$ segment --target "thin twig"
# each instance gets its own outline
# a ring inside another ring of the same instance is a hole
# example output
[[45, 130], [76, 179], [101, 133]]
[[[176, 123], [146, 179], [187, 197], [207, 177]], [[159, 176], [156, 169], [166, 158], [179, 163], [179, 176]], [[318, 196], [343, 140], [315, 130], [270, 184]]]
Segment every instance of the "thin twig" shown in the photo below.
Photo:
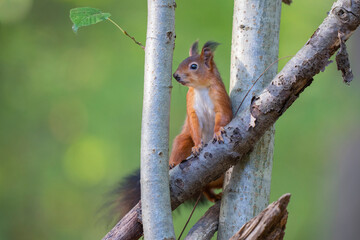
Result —
[[124, 30], [115, 22], [112, 19], [108, 18], [106, 19], [108, 20], [112, 23], [122, 32], [127, 36], [130, 38], [138, 45], [144, 50], [145, 50], [145, 46], [144, 46], [139, 42], [132, 36], [130, 35]]
[[251, 90], [257, 82], [268, 70], [272, 65], [285, 58], [293, 57], [293, 55], [288, 55], [290, 56], [286, 56], [278, 59], [270, 64], [260, 75], [255, 81], [247, 92], [243, 99], [242, 100], [234, 115], [235, 116], [236, 116], [239, 110], [247, 96]]
[[181, 237], [191, 218], [195, 210], [195, 209], [197, 206], [201, 198], [202, 194], [201, 192], [195, 204], [189, 217], [183, 229], [178, 238], [178, 240], [180, 240]]

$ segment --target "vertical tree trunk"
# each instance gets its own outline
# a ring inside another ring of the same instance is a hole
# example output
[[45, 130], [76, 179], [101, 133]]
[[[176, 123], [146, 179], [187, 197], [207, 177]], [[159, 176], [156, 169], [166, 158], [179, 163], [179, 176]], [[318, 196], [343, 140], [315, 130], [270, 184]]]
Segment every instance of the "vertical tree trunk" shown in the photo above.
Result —
[[[231, 62], [230, 85], [230, 95], [232, 102], [234, 112], [236, 111], [244, 97], [255, 81], [268, 66], [278, 58], [278, 46], [281, 4], [281, 0], [235, 0], [234, 5]], [[246, 161], [242, 161], [229, 170], [226, 174], [220, 213], [218, 239], [222, 240], [231, 238], [239, 228], [259, 213], [268, 205], [269, 199], [271, 178], [274, 136], [274, 126], [265, 133], [265, 134], [255, 146], [251, 154], [246, 157]], [[248, 110], [252, 97], [259, 93], [273, 78], [276, 74], [277, 70], [277, 64], [274, 64], [254, 86], [243, 103], [239, 111]]]
[[141, 188], [142, 212], [144, 232], [145, 239], [175, 239], [174, 229], [172, 219], [170, 199], [168, 166], [169, 138], [169, 123], [171, 84], [172, 62], [175, 34], [175, 0], [148, 0], [148, 14], [147, 35], [145, 55], [144, 91], [142, 121], [141, 140]]

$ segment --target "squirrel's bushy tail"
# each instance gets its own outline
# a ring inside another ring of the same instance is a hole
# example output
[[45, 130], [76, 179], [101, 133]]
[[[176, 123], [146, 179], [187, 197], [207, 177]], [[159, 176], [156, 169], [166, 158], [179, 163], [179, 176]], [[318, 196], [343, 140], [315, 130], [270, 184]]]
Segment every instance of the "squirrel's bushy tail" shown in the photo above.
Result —
[[[124, 216], [140, 201], [141, 197], [140, 173], [140, 169], [137, 169], [136, 171], [122, 179], [117, 186], [111, 193], [112, 196], [115, 197], [113, 201], [110, 202], [111, 210], [110, 216], [113, 216], [113, 221], [116, 215], [116, 222], [120, 220]], [[184, 203], [188, 206], [193, 207], [197, 199], [196, 195], [194, 198], [189, 200]], [[203, 194], [198, 205], [202, 205], [207, 203], [206, 199]]]
[[113, 204], [114, 208], [113, 210], [116, 214], [120, 214], [117, 216], [117, 220], [119, 220], [125, 215], [139, 202], [141, 197], [140, 174], [140, 168], [133, 173], [132, 174], [127, 176], [121, 181], [113, 192], [113, 193], [116, 197]]

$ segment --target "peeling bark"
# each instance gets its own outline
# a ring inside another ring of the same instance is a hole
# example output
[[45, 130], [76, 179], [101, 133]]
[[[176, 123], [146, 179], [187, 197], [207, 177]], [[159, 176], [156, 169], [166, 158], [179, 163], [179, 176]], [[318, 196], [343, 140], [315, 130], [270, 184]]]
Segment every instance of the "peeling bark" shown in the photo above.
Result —
[[[299, 96], [304, 89], [311, 84], [313, 77], [321, 71], [327, 64], [329, 59], [336, 51], [339, 48], [340, 42], [338, 38], [338, 31], [344, 33], [344, 41], [348, 39], [352, 33], [360, 24], [360, 0], [352, 0], [350, 3], [346, 0], [339, 0], [334, 3], [327, 17], [304, 46], [286, 65], [277, 75], [262, 93], [252, 98], [250, 108], [242, 112], [225, 127], [225, 131], [223, 135], [224, 140], [224, 144], [214, 143], [208, 143], [197, 157], [192, 156], [186, 161], [177, 166], [170, 171], [170, 185], [172, 209], [176, 208], [186, 200], [198, 195], [204, 186], [221, 176], [229, 167], [240, 161], [243, 156], [250, 151], [254, 145], [266, 131], [291, 105]], [[136, 239], [136, 236], [124, 235], [121, 238], [114, 235], [111, 239]], [[133, 222], [133, 232], [142, 232], [142, 226]], [[252, 115], [255, 119], [255, 127], [249, 127], [249, 121]], [[134, 214], [138, 210], [139, 205], [131, 210], [128, 215]], [[118, 230], [122, 225], [118, 224], [109, 234]]]
[[342, 73], [343, 82], [349, 85], [350, 83], [353, 79], [353, 75], [352, 71], [350, 67], [350, 63], [349, 58], [347, 51], [346, 46], [344, 42], [343, 37], [344, 35], [340, 32], [339, 31], [338, 35], [340, 42], [340, 48], [337, 53], [336, 56], [336, 60], [338, 71], [339, 69]]

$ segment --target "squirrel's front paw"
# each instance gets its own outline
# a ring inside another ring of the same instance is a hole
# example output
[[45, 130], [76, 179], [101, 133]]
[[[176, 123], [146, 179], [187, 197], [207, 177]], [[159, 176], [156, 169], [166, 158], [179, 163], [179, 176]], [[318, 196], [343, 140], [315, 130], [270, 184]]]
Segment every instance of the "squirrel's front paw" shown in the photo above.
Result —
[[194, 156], [198, 156], [203, 147], [203, 144], [199, 144], [196, 146], [192, 147], [192, 153]]
[[215, 201], [221, 200], [222, 196], [222, 193], [221, 192], [217, 194], [215, 193], [214, 193], [213, 189], [205, 189], [204, 192], [203, 192], [207, 199], [212, 202], [217, 202]]
[[215, 142], [224, 143], [224, 139], [223, 139], [222, 135], [225, 131], [223, 127], [222, 127], [219, 129], [220, 130], [214, 133], [214, 137], [212, 142], [215, 143]]
[[222, 193], [217, 193], [219, 194], [214, 194], [212, 199], [210, 199], [211, 202], [215, 202], [221, 200], [222, 198]]

